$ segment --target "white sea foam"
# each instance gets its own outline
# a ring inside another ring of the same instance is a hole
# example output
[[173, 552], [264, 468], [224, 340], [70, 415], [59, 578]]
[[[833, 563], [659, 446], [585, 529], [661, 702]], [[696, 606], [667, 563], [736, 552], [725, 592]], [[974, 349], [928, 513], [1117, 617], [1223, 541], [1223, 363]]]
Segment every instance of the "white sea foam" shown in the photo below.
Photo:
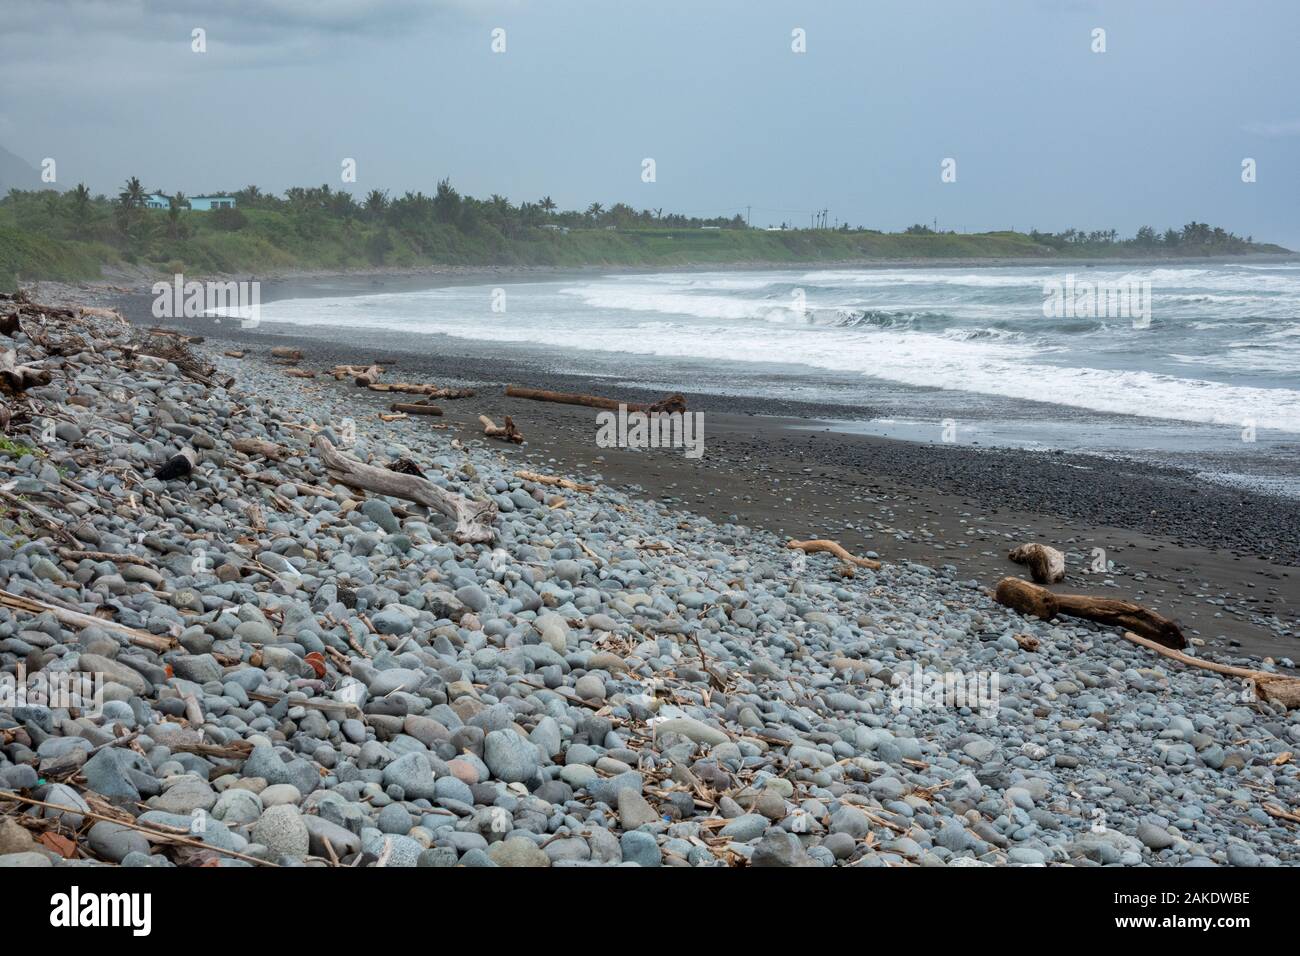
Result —
[[688, 362], [704, 359], [723, 371], [732, 363], [772, 363], [866, 377], [903, 385], [1040, 401], [1087, 410], [1238, 427], [1249, 418], [1260, 428], [1300, 433], [1300, 347], [1300, 274], [1228, 268], [1090, 269], [1089, 281], [1151, 281], [1156, 291], [1155, 321], [1151, 330], [1135, 331], [1130, 322], [1101, 320], [1058, 323], [1041, 318], [1041, 283], [1066, 271], [1057, 268], [966, 270], [848, 270], [645, 275], [509, 284], [505, 314], [491, 311], [492, 285], [458, 286], [411, 292], [273, 302], [262, 306], [262, 322], [371, 328], [564, 350], [580, 368], [583, 354], [625, 354]]

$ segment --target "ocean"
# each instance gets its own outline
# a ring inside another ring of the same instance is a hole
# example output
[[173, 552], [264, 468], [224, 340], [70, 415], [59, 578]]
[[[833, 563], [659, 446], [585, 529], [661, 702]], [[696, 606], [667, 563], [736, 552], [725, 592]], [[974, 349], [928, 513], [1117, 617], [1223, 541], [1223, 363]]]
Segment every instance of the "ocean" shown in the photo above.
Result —
[[[1300, 440], [1300, 265], [1227, 263], [1213, 265], [1113, 267], [1063, 266], [682, 272], [464, 281], [435, 287], [334, 294], [327, 287], [310, 296], [272, 301], [261, 307], [264, 323], [400, 337], [403, 345], [438, 349], [439, 336], [481, 345], [497, 356], [515, 351], [563, 372], [599, 375], [648, 386], [736, 395], [759, 394], [844, 408], [825, 425], [920, 441], [953, 441], [1171, 458], [1196, 452], [1215, 478], [1293, 490]], [[1239, 475], [1233, 461], [1273, 462]]]

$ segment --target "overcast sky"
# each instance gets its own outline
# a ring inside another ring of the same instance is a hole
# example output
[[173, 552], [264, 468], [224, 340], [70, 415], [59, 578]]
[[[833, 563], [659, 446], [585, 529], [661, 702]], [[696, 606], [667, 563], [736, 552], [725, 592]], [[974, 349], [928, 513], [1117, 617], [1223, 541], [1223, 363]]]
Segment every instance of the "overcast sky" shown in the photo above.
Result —
[[[534, 200], [548, 193], [563, 208], [615, 202], [706, 215], [753, 211], [753, 222], [808, 222], [808, 210], [829, 208], [831, 219], [891, 230], [937, 218], [941, 228], [1134, 228], [1204, 221], [1300, 249], [1300, 4], [1292, 0], [816, 0], [130, 0], [0, 0], [0, 143], [33, 164], [55, 157], [60, 183], [113, 192], [131, 174], [164, 191], [195, 194], [256, 184], [267, 190], [340, 181], [342, 159], [357, 160], [356, 189], [431, 190], [444, 175], [465, 193]], [[957, 182], [941, 183], [941, 161], [956, 159]], [[1242, 183], [1241, 163], [1256, 159], [1257, 183]], [[193, 29], [206, 30], [207, 53], [191, 51]], [[657, 182], [641, 182], [644, 158], [655, 159]], [[492, 52], [493, 29], [505, 30], [505, 53]], [[1093, 53], [1095, 28], [1105, 29], [1106, 53]], [[796, 27], [806, 33], [806, 53], [791, 50]]]

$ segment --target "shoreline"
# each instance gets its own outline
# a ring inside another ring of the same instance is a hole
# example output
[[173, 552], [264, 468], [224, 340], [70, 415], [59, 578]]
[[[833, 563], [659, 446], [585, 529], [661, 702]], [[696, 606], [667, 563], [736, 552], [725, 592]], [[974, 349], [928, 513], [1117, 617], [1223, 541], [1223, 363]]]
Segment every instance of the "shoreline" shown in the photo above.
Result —
[[[1134, 256], [1080, 257], [1074, 256], [1012, 257], [876, 258], [840, 260], [704, 262], [685, 264], [591, 264], [583, 266], [430, 264], [415, 266], [378, 266], [346, 270], [306, 269], [271, 270], [259, 273], [191, 273], [190, 279], [250, 281], [284, 284], [330, 280], [407, 279], [467, 279], [497, 277], [563, 276], [568, 275], [681, 273], [723, 271], [826, 271], [838, 269], [1013, 268], [1048, 266], [1075, 268], [1126, 266], [1192, 265], [1240, 261], [1256, 264], [1300, 262], [1300, 252], [1264, 253], [1230, 256]], [[30, 280], [29, 286], [51, 290], [46, 295], [54, 295], [62, 301], [77, 302], [79, 294], [144, 294], [154, 282], [166, 280], [166, 275], [142, 268], [113, 267], [100, 279], [69, 282]]]
[[[505, 397], [506, 384], [654, 402], [662, 393], [509, 357], [486, 359], [467, 345], [459, 355], [336, 341], [337, 329], [318, 329], [314, 334], [271, 334], [198, 319], [177, 319], [165, 326], [254, 349], [242, 362], [263, 364], [269, 344], [292, 346], [304, 352], [299, 368], [320, 371], [336, 364], [388, 360], [392, 378], [480, 388], [475, 399], [439, 402], [446, 416], [437, 420], [465, 440], [478, 434], [477, 415], [512, 416], [530, 442], [521, 449], [499, 448], [502, 454], [572, 474], [593, 475], [649, 500], [669, 500], [717, 522], [732, 521], [798, 538], [832, 537], [856, 553], [873, 549], [890, 558], [953, 564], [961, 577], [988, 587], [1019, 568], [1004, 557], [1013, 540], [1040, 540], [1066, 551], [1071, 575], [1056, 590], [1141, 601], [1180, 621], [1211, 647], [1235, 647], [1256, 657], [1300, 658], [1300, 500], [1233, 488], [1196, 477], [1189, 469], [1084, 453], [1050, 453], [908, 441], [814, 427], [842, 406], [684, 391], [690, 409], [706, 413], [706, 453], [700, 461], [687, 460], [677, 451], [596, 448], [593, 410]], [[386, 410], [395, 396], [362, 390], [324, 376], [302, 384], [346, 397], [369, 415]], [[121, 300], [130, 319], [154, 326], [144, 298]], [[1088, 573], [1097, 547], [1117, 566], [1115, 575]]]

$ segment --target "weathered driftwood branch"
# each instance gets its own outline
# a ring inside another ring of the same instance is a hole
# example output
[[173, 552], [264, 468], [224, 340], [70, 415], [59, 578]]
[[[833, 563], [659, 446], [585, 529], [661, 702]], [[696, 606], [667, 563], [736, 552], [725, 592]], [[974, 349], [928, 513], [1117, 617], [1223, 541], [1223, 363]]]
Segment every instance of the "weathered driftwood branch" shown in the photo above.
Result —
[[506, 390], [507, 396], [532, 400], [575, 405], [617, 411], [621, 405], [629, 411], [655, 412], [686, 412], [686, 403], [684, 397], [678, 394], [668, 396], [658, 402], [648, 404], [623, 402], [598, 396], [578, 393], [565, 393], [509, 385]]
[[63, 548], [57, 548], [60, 558], [70, 561], [91, 560], [97, 562], [109, 561], [120, 564], [129, 564], [153, 568], [154, 564], [147, 559], [136, 555]]
[[359, 387], [369, 387], [374, 385], [383, 373], [383, 369], [376, 362], [366, 366], [354, 365], [337, 365], [329, 371], [338, 381], [347, 378], [353, 378], [355, 385]]
[[873, 559], [857, 557], [853, 555], [835, 541], [824, 539], [818, 539], [803, 541], [791, 539], [786, 548], [800, 550], [810, 554], [822, 552], [831, 553], [849, 564], [873, 570], [881, 568], [881, 562]]
[[1129, 640], [1185, 665], [1218, 673], [1252, 682], [1256, 694], [1259, 698], [1280, 704], [1288, 709], [1300, 708], [1300, 679], [1272, 673], [1201, 660], [1126, 630], [1122, 636]]
[[1013, 577], [1005, 577], [997, 584], [996, 601], [1021, 613], [1047, 620], [1057, 615], [1073, 616], [1133, 631], [1166, 647], [1180, 649], [1188, 645], [1177, 624], [1138, 604], [1125, 601], [1081, 595], [1057, 594], [1035, 584]]
[[222, 352], [224, 356], [236, 359], [240, 359], [245, 358], [246, 352], [242, 350], [229, 350]]
[[383, 392], [397, 392], [406, 394], [421, 395], [431, 398], [452, 399], [471, 397], [475, 396], [475, 390], [467, 388], [447, 388], [424, 384], [404, 382], [389, 383], [373, 382], [367, 387], [371, 390]]
[[1058, 550], [1039, 543], [1032, 543], [1018, 546], [1010, 551], [1008, 557], [1014, 562], [1028, 566], [1034, 581], [1040, 584], [1060, 583], [1065, 578], [1065, 561], [1063, 553]]
[[577, 482], [561, 477], [547, 475], [525, 470], [521, 470], [514, 473], [515, 477], [539, 484], [560, 487], [565, 489], [586, 492], [594, 492], [596, 489], [594, 485]]
[[284, 374], [289, 377], [300, 378], [316, 378], [316, 373], [312, 371], [294, 368], [287, 368]]
[[493, 500], [475, 501], [446, 490], [424, 478], [366, 464], [340, 452], [322, 434], [317, 434], [314, 441], [317, 452], [327, 468], [336, 473], [342, 482], [368, 491], [412, 501], [434, 509], [457, 522], [453, 536], [462, 543], [491, 541], [494, 535], [493, 525], [497, 516], [497, 505]]
[[439, 406], [426, 403], [411, 403], [395, 402], [390, 405], [390, 411], [418, 415], [442, 416], [443, 412]]
[[259, 456], [278, 461], [283, 460], [289, 456], [288, 450], [270, 441], [258, 439], [236, 439], [231, 444], [232, 448], [250, 457]]
[[40, 369], [30, 366], [17, 364], [17, 356], [14, 350], [0, 350], [0, 383], [10, 393], [21, 392], [33, 387], [47, 385], [51, 380], [51, 371], [44, 369]]
[[517, 444], [522, 444], [524, 440], [522, 433], [515, 424], [510, 416], [505, 416], [503, 426], [496, 425], [492, 419], [485, 415], [479, 415], [479, 421], [484, 425], [484, 434], [489, 437], [498, 438], [505, 441]]
[[158, 653], [164, 653], [178, 646], [174, 639], [129, 627], [111, 620], [74, 611], [0, 589], [0, 605], [31, 614], [50, 613], [61, 623], [80, 629], [96, 627], [125, 636], [131, 643]]
[[295, 362], [300, 361], [303, 357], [302, 352], [295, 348], [284, 346], [280, 346], [271, 348], [271, 355], [272, 359], [284, 362]]

